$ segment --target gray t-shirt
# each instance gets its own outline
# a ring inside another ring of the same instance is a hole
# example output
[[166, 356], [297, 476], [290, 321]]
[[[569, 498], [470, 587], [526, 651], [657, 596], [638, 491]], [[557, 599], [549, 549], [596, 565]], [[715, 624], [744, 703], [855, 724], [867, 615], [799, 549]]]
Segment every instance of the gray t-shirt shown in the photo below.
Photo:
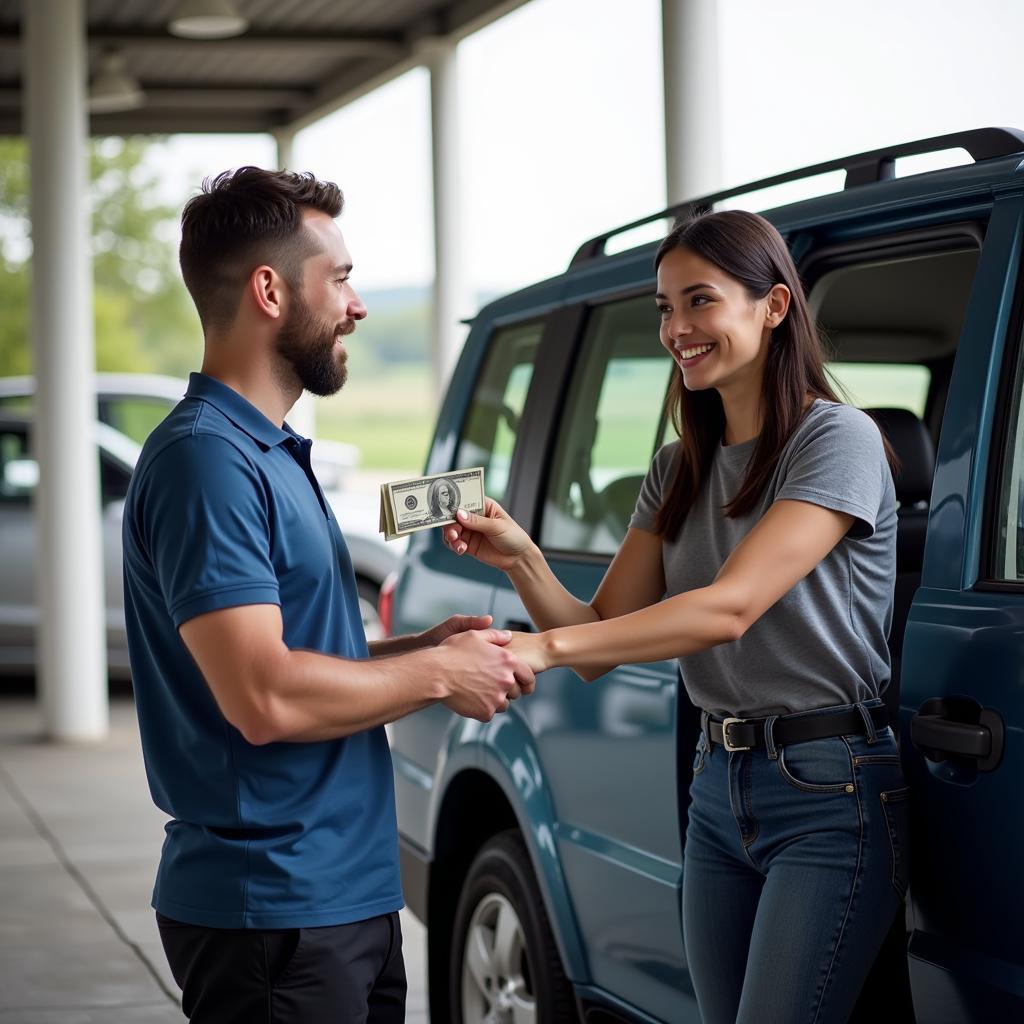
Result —
[[[662, 542], [663, 561], [668, 596], [710, 585], [731, 552], [777, 499], [798, 499], [855, 516], [853, 527], [835, 548], [737, 640], [679, 659], [681, 674], [692, 702], [714, 714], [744, 717], [788, 713], [860, 701], [878, 696], [891, 677], [887, 639], [892, 620], [897, 524], [895, 489], [877, 425], [864, 412], [846, 405], [816, 399], [787, 444], [772, 477], [756, 508], [746, 516], [728, 519], [722, 509], [738, 492], [757, 439], [717, 449], [712, 467], [674, 542]], [[658, 452], [644, 482], [630, 526], [652, 532], [663, 489], [670, 484], [679, 442], [672, 442]]]

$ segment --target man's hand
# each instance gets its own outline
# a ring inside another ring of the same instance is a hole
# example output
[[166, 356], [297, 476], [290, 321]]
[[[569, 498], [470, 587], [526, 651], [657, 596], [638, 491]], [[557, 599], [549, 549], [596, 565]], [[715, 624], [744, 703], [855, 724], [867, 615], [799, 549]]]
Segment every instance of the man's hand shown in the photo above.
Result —
[[532, 668], [506, 648], [512, 635], [509, 631], [489, 629], [468, 629], [450, 636], [440, 644], [438, 650], [444, 652], [443, 662], [448, 694], [442, 701], [446, 707], [460, 715], [484, 722], [490, 721], [494, 714], [508, 710], [509, 702], [519, 696], [534, 691], [535, 680]]
[[480, 630], [487, 630], [491, 625], [494, 619], [489, 615], [453, 615], [420, 634], [421, 646], [435, 647], [451, 637], [467, 631]]

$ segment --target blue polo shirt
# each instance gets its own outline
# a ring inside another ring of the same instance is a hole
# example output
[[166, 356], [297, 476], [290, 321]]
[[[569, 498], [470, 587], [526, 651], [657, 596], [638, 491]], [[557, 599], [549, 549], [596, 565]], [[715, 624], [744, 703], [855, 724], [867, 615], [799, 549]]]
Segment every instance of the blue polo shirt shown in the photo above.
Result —
[[154, 801], [169, 817], [152, 904], [163, 915], [191, 924], [227, 928], [291, 928], [351, 923], [402, 907], [391, 759], [383, 727], [327, 742], [251, 745], [223, 716], [177, 630], [192, 617], [223, 608], [253, 604], [279, 604], [287, 646], [352, 659], [368, 657], [350, 556], [336, 521], [310, 469], [310, 441], [277, 426], [231, 388], [208, 376], [192, 373], [185, 397], [147, 440], [128, 491], [123, 520], [125, 610], [134, 689], [148, 779]]

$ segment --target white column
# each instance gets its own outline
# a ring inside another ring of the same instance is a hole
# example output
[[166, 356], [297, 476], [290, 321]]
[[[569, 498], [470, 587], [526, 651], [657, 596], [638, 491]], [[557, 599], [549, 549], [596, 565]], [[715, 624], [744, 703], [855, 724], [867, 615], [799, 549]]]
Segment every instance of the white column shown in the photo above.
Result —
[[277, 128], [272, 133], [275, 141], [277, 169], [294, 170], [293, 162], [294, 158], [293, 151], [295, 133], [287, 128]]
[[25, 0], [22, 6], [24, 31], [25, 120], [30, 154], [30, 205], [33, 251], [32, 261], [31, 330], [36, 387], [34, 444], [41, 475], [36, 501], [39, 626], [37, 633], [38, 677], [48, 736], [57, 739], [100, 739], [109, 727], [97, 446], [94, 428], [96, 408], [91, 376], [94, 371], [93, 311], [86, 180], [87, 117], [84, 92], [87, 75], [83, 0]]
[[665, 120], [666, 192], [669, 204], [699, 197], [721, 187], [721, 165], [719, 75], [716, 0], [662, 0], [663, 68]]
[[[315, 398], [307, 392], [303, 392], [286, 417], [288, 424], [301, 435], [312, 438], [315, 434]], [[287, 128], [280, 128], [273, 131], [276, 147], [276, 163], [278, 169], [296, 171], [294, 161], [294, 143], [295, 133]]]
[[431, 77], [431, 106], [435, 276], [433, 291], [432, 362], [435, 402], [440, 403], [448, 379], [461, 350], [467, 332], [460, 321], [475, 312], [468, 291], [464, 257], [465, 247], [462, 232], [459, 147], [459, 90], [456, 42], [445, 39], [430, 39], [421, 44], [421, 53]]

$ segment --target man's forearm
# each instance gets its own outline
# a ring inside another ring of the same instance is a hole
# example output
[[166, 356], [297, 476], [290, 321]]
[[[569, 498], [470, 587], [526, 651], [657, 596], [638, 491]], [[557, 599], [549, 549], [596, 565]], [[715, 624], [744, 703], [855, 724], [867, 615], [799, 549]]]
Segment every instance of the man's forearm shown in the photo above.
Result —
[[350, 660], [308, 651], [287, 651], [272, 665], [265, 668], [265, 681], [261, 687], [259, 724], [247, 738], [252, 742], [316, 742], [360, 732], [397, 719], [443, 699], [448, 695], [432, 650], [409, 654], [400, 658], [376, 658], [369, 660]]

